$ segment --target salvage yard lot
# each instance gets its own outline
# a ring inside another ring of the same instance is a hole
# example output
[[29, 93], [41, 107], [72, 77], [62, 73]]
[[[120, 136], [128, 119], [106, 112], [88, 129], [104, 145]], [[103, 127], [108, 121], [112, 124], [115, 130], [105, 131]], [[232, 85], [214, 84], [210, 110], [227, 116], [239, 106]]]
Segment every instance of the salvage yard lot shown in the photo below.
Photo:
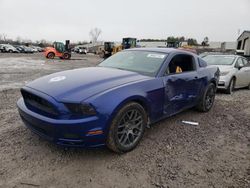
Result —
[[[32, 133], [24, 126], [19, 117], [16, 106], [16, 102], [20, 95], [19, 89], [26, 83], [44, 75], [59, 71], [97, 65], [102, 59], [94, 55], [73, 55], [71, 60], [46, 60], [41, 53], [28, 55], [24, 54], [0, 54], [0, 183], [0, 187], [72, 187], [248, 187], [250, 183], [250, 163], [249, 152], [250, 130], [250, 91], [245, 89], [238, 90], [232, 95], [217, 93], [215, 104], [211, 111], [207, 113], [199, 113], [192, 109], [170, 118], [164, 120], [152, 126], [146, 133], [142, 141], [136, 149], [128, 153], [121, 155], [115, 154], [106, 149], [87, 150], [79, 149], [63, 149], [40, 138]], [[199, 122], [198, 126], [181, 124], [182, 120]]]

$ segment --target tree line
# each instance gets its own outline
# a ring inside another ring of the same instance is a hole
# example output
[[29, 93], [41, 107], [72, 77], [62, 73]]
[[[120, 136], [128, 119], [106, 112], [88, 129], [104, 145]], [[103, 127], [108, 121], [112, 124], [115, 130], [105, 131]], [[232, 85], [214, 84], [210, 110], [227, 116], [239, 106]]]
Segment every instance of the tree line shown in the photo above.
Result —
[[[43, 48], [44, 47], [50, 46], [56, 41], [51, 41], [43, 39], [34, 41], [30, 39], [20, 38], [22, 37], [16, 37], [16, 39], [11, 39], [13, 38], [8, 37], [8, 35], [3, 33], [2, 35], [0, 32], [0, 44], [4, 44], [19, 45], [23, 45], [27, 46], [31, 45], [38, 46]], [[71, 40], [71, 44], [72, 46], [79, 45], [83, 45], [89, 43], [86, 41], [82, 41], [72, 42]]]
[[[187, 42], [188, 45], [195, 46], [200, 45], [195, 38], [185, 38], [184, 36], [178, 37], [170, 36], [168, 37], [166, 38], [168, 39], [142, 39], [138, 41], [143, 42], [161, 42], [172, 43], [176, 43]], [[205, 37], [201, 44], [201, 45], [206, 46], [207, 46], [209, 41], [208, 37]]]

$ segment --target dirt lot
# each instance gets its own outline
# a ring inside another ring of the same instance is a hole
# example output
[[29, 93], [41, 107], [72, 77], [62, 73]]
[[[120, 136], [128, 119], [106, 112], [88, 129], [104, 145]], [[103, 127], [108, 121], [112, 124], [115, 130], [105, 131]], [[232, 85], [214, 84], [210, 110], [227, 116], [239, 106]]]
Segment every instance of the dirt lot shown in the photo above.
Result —
[[[73, 60], [68, 61], [56, 60], [45, 60], [41, 54], [26, 55], [12, 54], [0, 54], [0, 187], [91, 187], [95, 188], [102, 187], [208, 187], [250, 187], [250, 152], [249, 148], [250, 134], [250, 90], [237, 90], [232, 96], [221, 93], [217, 94], [215, 105], [209, 113], [200, 113], [193, 110], [189, 110], [160, 122], [148, 129], [140, 145], [133, 151], [127, 154], [119, 155], [112, 153], [106, 149], [87, 150], [77, 149], [63, 149], [39, 138], [28, 130], [20, 120], [16, 107], [16, 101], [20, 96], [19, 89], [27, 82], [44, 75], [63, 70], [81, 67], [94, 66], [102, 60], [93, 55], [86, 55], [73, 56]], [[196, 121], [201, 123], [197, 126], [181, 124], [182, 120]]]

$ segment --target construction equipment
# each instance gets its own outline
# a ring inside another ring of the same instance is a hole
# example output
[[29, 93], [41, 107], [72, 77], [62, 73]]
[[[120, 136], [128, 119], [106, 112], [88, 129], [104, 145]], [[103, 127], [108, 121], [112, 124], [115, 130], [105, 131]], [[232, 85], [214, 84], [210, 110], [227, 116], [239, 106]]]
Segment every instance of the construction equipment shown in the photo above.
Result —
[[107, 58], [116, 53], [124, 49], [135, 48], [136, 46], [136, 38], [123, 38], [122, 41], [122, 45], [115, 45], [115, 43], [113, 42], [105, 42], [104, 45], [104, 49], [102, 49], [100, 53], [99, 52], [100, 57], [105, 58]]
[[101, 54], [100, 55], [101, 57], [106, 58], [111, 56], [112, 54], [113, 56], [113, 50], [115, 45], [114, 42], [104, 42], [104, 48]]
[[122, 50], [123, 49], [122, 45], [115, 45], [115, 43], [113, 42], [104, 42], [104, 47], [99, 54], [101, 58], [102, 57], [103, 58], [107, 58], [116, 53]]
[[58, 57], [62, 59], [70, 59], [71, 57], [71, 52], [69, 47], [70, 41], [68, 40], [66, 40], [65, 45], [61, 42], [55, 42], [53, 43], [53, 47], [49, 47], [45, 48], [45, 49], [44, 53], [46, 58], [50, 59], [54, 59], [54, 57]]
[[136, 43], [137, 39], [135, 38], [123, 38], [122, 43], [123, 49], [135, 48], [136, 47]]

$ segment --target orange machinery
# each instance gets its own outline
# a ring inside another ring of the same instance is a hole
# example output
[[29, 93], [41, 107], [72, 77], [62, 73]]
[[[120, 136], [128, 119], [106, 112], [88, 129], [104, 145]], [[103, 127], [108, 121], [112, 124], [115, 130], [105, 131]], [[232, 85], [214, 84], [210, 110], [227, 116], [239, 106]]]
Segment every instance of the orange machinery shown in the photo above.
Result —
[[53, 43], [53, 47], [49, 47], [45, 48], [44, 54], [46, 58], [50, 59], [54, 59], [54, 57], [58, 57], [62, 59], [70, 59], [71, 57], [71, 52], [69, 46], [70, 41], [68, 40], [67, 39], [65, 45], [61, 42], [55, 42]]

